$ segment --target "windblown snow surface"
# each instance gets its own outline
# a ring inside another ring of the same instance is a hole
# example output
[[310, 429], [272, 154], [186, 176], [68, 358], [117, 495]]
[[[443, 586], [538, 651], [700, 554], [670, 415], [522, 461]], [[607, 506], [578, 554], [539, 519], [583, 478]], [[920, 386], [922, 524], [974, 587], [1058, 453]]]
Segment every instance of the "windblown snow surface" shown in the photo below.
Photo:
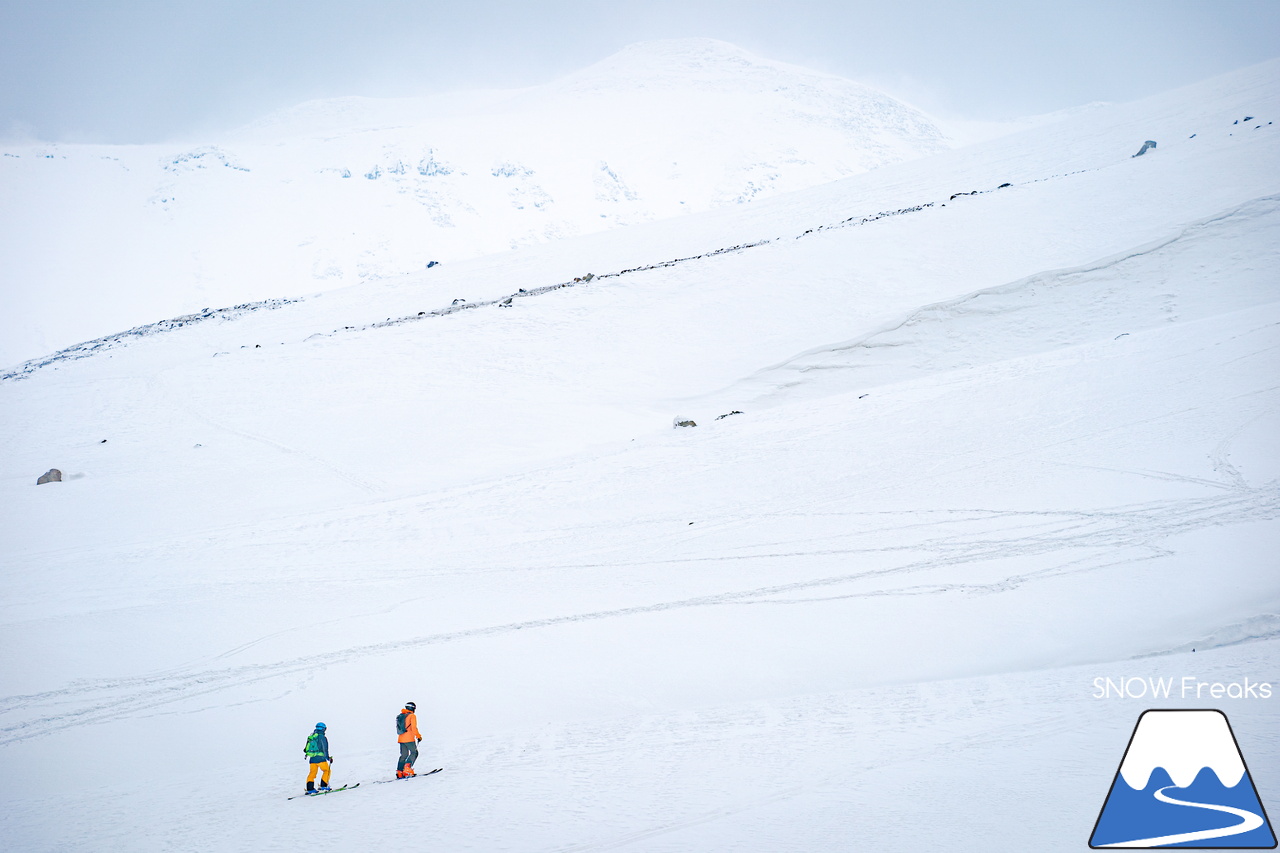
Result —
[[[0, 837], [11, 850], [1007, 851], [1083, 850], [1136, 718], [1145, 707], [1207, 707], [1207, 699], [1094, 699], [1094, 678], [1141, 676], [1280, 683], [1280, 277], [1280, 63], [1269, 63], [1139, 103], [1093, 109], [1058, 123], [754, 203], [534, 245], [309, 297], [204, 313], [86, 344], [8, 371], [0, 382], [3, 595], [0, 601]], [[1280, 697], [1222, 700], [1263, 802], [1280, 811]], [[337, 784], [363, 782], [358, 790], [303, 800], [303, 740], [316, 720], [328, 723]], [[386, 785], [396, 758], [394, 716], [405, 700], [417, 701], [429, 778]], [[53, 466], [65, 482], [34, 485]]]

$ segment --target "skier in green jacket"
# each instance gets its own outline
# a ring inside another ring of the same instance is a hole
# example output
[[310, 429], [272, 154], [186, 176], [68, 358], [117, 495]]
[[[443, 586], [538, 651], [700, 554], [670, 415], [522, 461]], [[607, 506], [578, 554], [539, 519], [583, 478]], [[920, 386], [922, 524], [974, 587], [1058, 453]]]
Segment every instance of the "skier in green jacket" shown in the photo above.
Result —
[[314, 783], [318, 771], [322, 774], [318, 792], [325, 792], [331, 790], [329, 783], [332, 759], [329, 753], [329, 745], [327, 740], [325, 723], [319, 722], [312, 733], [308, 736], [304, 749], [304, 753], [308, 760], [310, 768], [306, 783], [306, 793], [311, 794], [317, 793]]

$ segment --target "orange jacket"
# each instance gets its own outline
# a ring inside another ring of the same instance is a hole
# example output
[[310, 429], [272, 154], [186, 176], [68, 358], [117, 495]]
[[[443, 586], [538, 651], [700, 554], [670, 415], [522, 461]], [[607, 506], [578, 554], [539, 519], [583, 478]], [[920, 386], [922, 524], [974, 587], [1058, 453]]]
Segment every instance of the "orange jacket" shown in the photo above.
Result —
[[417, 727], [416, 720], [416, 714], [403, 708], [401, 713], [405, 714], [405, 725], [406, 731], [398, 736], [398, 742], [403, 743], [413, 742], [417, 740], [421, 740], [421, 736]]

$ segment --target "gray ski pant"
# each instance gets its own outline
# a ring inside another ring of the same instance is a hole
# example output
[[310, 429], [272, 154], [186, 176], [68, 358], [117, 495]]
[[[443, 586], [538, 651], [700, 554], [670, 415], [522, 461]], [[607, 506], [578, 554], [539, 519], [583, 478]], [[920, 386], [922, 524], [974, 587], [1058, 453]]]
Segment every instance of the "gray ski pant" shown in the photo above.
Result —
[[403, 772], [407, 767], [411, 769], [418, 756], [418, 749], [415, 742], [411, 741], [409, 742], [403, 742], [399, 744], [400, 750], [400, 756], [397, 768], [397, 772]]

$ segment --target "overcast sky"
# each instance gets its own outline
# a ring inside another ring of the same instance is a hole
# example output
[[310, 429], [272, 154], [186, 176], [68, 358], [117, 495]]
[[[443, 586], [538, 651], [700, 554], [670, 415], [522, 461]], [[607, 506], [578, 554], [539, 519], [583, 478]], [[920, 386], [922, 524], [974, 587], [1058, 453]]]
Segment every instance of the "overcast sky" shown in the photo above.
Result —
[[542, 83], [603, 58], [633, 41], [699, 35], [727, 40], [763, 57], [805, 65], [875, 85], [928, 111], [949, 117], [996, 119], [1046, 112], [1088, 102], [1131, 100], [1280, 55], [1280, 3], [1275, 0], [1080, 0], [1076, 2], [924, 0], [729, 2], [725, 0], [524, 0], [418, 0], [229, 0], [116, 2], [112, 0], [0, 0], [0, 136], [70, 141], [142, 142], [195, 135], [244, 123], [266, 112], [312, 98], [344, 95], [399, 96], [470, 88], [515, 87]]

